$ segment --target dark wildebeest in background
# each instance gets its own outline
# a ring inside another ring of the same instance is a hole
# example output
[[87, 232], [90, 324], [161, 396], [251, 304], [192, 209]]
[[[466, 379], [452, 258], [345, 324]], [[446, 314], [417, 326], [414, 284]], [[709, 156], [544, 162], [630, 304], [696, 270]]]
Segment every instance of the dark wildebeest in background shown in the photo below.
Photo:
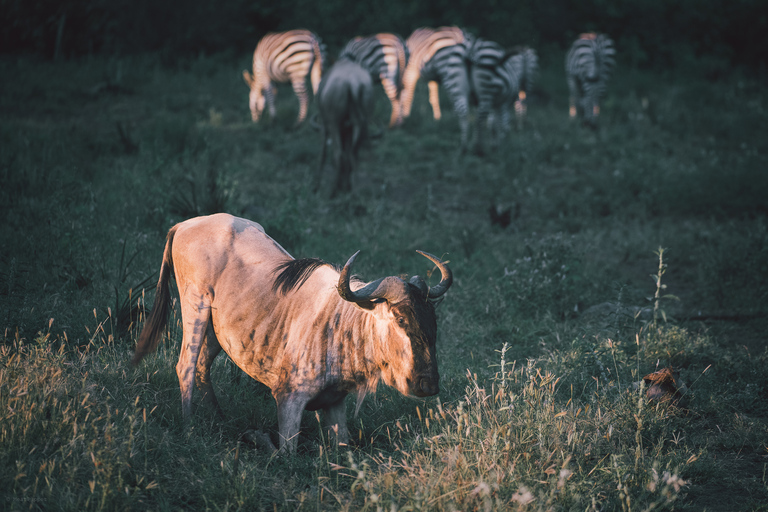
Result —
[[355, 165], [360, 147], [368, 140], [368, 122], [372, 109], [373, 83], [370, 74], [358, 64], [346, 58], [342, 58], [336, 62], [323, 78], [318, 89], [318, 102], [322, 124], [323, 145], [316, 186], [317, 189], [321, 188], [323, 170], [328, 146], [332, 146], [333, 156], [333, 163], [337, 173], [335, 185], [330, 196], [334, 196], [339, 192], [351, 191], [351, 174]]
[[255, 222], [222, 214], [190, 219], [174, 226], [168, 233], [154, 304], [136, 346], [133, 365], [157, 347], [164, 333], [171, 302], [169, 279], [173, 269], [180, 297], [183, 331], [181, 353], [176, 369], [180, 383], [183, 418], [191, 417], [193, 383], [202, 391], [203, 399], [221, 414], [210, 380], [210, 367], [222, 348], [243, 371], [269, 387], [277, 403], [280, 451], [295, 451], [303, 410], [325, 410], [325, 426], [338, 443], [348, 443], [349, 435], [346, 423], [345, 395], [358, 391], [358, 409], [367, 392], [374, 392], [380, 380], [406, 395], [425, 397], [439, 393], [439, 378], [436, 356], [436, 319], [434, 302], [450, 288], [453, 276], [447, 265], [435, 256], [418, 251], [435, 264], [441, 273], [441, 281], [431, 289], [419, 275], [405, 281], [392, 275], [366, 284], [350, 276], [355, 253], [341, 270], [321, 260], [312, 258], [295, 260]]
[[404, 41], [400, 36], [390, 33], [379, 33], [365, 37], [356, 37], [347, 43], [340, 53], [340, 58], [347, 58], [359, 64], [370, 73], [373, 81], [381, 83], [392, 106], [389, 127], [391, 128], [402, 124], [402, 110], [400, 106], [399, 96], [402, 89], [402, 75], [406, 67], [408, 56], [408, 52]]

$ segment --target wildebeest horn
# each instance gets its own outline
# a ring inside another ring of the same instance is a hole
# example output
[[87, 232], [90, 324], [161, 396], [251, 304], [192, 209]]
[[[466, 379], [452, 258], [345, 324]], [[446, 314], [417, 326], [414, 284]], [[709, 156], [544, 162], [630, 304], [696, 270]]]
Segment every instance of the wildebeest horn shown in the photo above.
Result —
[[[406, 292], [405, 283], [400, 278], [392, 276], [381, 278], [368, 284], [356, 291], [352, 291], [349, 284], [351, 272], [351, 267], [360, 251], [357, 251], [346, 263], [340, 274], [337, 287], [339, 295], [346, 301], [358, 303], [378, 299], [384, 299], [391, 303], [395, 303], [405, 298]], [[430, 260], [440, 269], [442, 277], [440, 283], [429, 289], [428, 298], [435, 299], [443, 295], [452, 284], [452, 274], [447, 265], [438, 258], [422, 251], [416, 251]]]
[[397, 277], [392, 276], [381, 278], [366, 285], [356, 291], [351, 290], [350, 285], [351, 267], [360, 251], [358, 251], [351, 256], [341, 271], [337, 287], [338, 293], [345, 301], [358, 303], [369, 301], [376, 299], [383, 299], [391, 303], [395, 303], [405, 298], [406, 291], [405, 284], [402, 280]]
[[432, 261], [437, 266], [441, 273], [441, 281], [435, 286], [430, 288], [428, 294], [428, 298], [433, 299], [438, 298], [444, 294], [452, 284], [452, 273], [447, 264], [435, 256], [417, 249], [417, 252]]

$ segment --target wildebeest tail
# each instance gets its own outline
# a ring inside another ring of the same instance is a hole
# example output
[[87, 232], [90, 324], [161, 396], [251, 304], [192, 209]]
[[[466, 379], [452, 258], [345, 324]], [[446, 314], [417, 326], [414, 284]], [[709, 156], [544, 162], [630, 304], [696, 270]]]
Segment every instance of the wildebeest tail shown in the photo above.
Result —
[[176, 229], [175, 225], [168, 234], [158, 281], [154, 305], [145, 323], [135, 348], [134, 356], [131, 361], [132, 365], [137, 365], [148, 354], [155, 351], [161, 340], [167, 321], [171, 303], [171, 298], [169, 280], [173, 268], [172, 253], [172, 245]]

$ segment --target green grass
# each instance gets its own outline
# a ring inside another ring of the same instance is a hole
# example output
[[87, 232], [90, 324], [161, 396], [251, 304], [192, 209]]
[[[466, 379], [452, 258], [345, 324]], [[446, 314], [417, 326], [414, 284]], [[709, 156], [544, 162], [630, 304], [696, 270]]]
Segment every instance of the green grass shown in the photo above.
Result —
[[[0, 504], [7, 510], [241, 510], [767, 510], [768, 475], [768, 252], [765, 97], [761, 84], [739, 74], [714, 84], [689, 71], [663, 74], [619, 69], [603, 107], [599, 131], [583, 130], [567, 122], [567, 91], [557, 55], [544, 56], [540, 88], [532, 95], [527, 126], [485, 157], [458, 154], [458, 122], [446, 103], [442, 122], [432, 121], [425, 87], [420, 83], [412, 117], [401, 130], [387, 131], [362, 156], [350, 195], [331, 200], [311, 193], [322, 141], [310, 126], [292, 128], [298, 104], [289, 87], [279, 87], [277, 119], [250, 124], [246, 90], [239, 74], [250, 58], [201, 57], [168, 68], [152, 58], [92, 59], [54, 64], [22, 59], [0, 60], [1, 84], [0, 232]], [[164, 344], [135, 371], [128, 363], [157, 277], [166, 231], [177, 221], [218, 210], [255, 219], [294, 256], [315, 256], [339, 263], [361, 248], [356, 270], [365, 278], [430, 272], [417, 248], [450, 260], [456, 282], [438, 309], [441, 392], [439, 398], [415, 401], [382, 387], [349, 422], [355, 446], [344, 450], [326, 446], [315, 414], [305, 413], [297, 456], [273, 458], [239, 439], [251, 427], [277, 434], [276, 408], [267, 388], [247, 378], [223, 355], [214, 364], [213, 379], [226, 421], [199, 407], [189, 429], [183, 429], [175, 366], [181, 335], [178, 312], [172, 316]], [[633, 384], [658, 368], [675, 365], [690, 390], [679, 407], [648, 402]], [[513, 223], [505, 229], [490, 224], [489, 206], [512, 208]], [[390, 113], [386, 97], [377, 89], [374, 131], [384, 127]], [[665, 268], [658, 283], [660, 247]]]

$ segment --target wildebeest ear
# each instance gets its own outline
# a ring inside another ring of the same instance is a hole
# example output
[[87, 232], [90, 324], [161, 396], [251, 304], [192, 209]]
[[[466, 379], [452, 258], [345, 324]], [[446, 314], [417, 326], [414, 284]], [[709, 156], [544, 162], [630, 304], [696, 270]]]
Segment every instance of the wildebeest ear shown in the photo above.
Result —
[[247, 70], [243, 70], [243, 77], [246, 84], [250, 87], [252, 87], [253, 81], [253, 75]]

